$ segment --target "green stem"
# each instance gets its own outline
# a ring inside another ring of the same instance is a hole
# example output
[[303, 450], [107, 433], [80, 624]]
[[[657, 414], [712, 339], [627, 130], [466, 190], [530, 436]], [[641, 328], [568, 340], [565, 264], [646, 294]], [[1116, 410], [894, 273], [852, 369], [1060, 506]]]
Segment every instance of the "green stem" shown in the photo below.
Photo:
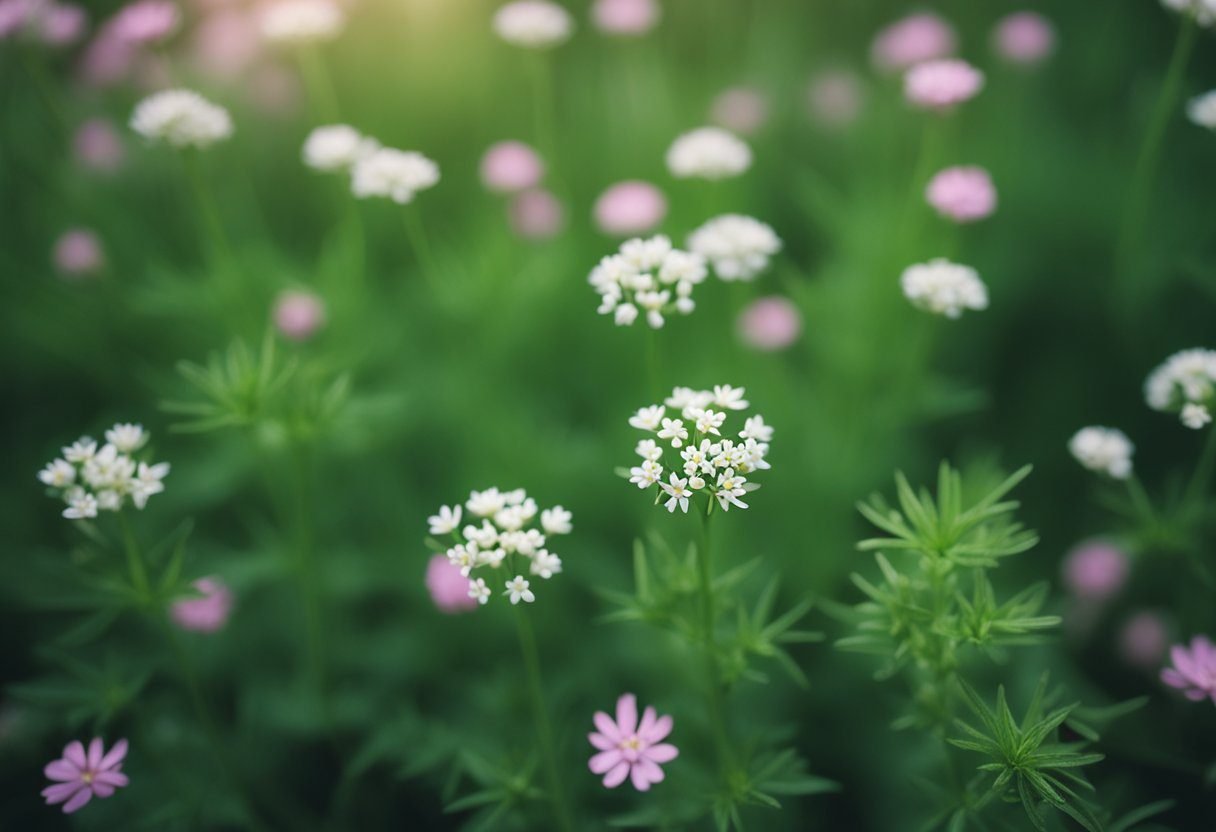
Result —
[[297, 574], [304, 606], [308, 668], [327, 730], [330, 724], [327, 670], [325, 658], [324, 618], [317, 575], [311, 519], [313, 512], [310, 488], [311, 474], [307, 451], [304, 447], [297, 447], [293, 449], [294, 475], [294, 501], [292, 522]]
[[567, 793], [562, 787], [553, 732], [544, 698], [537, 645], [528, 611], [522, 606], [515, 606], [518, 637], [528, 679], [528, 685], [536, 730], [538, 734], [556, 825], [564, 832], [572, 832], [575, 828], [567, 799]]
[[297, 54], [298, 61], [308, 96], [317, 118], [326, 123], [335, 123], [340, 120], [338, 98], [328, 69], [319, 51], [313, 47], [302, 47]]
[[649, 390], [649, 394], [657, 400], [661, 397], [661, 389], [659, 359], [659, 331], [647, 326], [646, 364], [647, 372], [647, 382]]
[[1159, 164], [1163, 139], [1171, 117], [1175, 114], [1184, 73], [1195, 44], [1198, 27], [1192, 16], [1186, 15], [1181, 25], [1162, 86], [1135, 166], [1117, 246], [1115, 267], [1125, 294], [1125, 301], [1134, 304], [1135, 294], [1128, 282], [1135, 274], [1139, 266], [1140, 249], [1143, 238], [1143, 226], [1148, 213], [1150, 194]]
[[181, 155], [188, 183], [195, 201], [196, 208], [206, 232], [211, 256], [217, 259], [224, 269], [228, 269], [233, 261], [232, 250], [220, 219], [220, 215], [211, 192], [206, 183], [197, 151], [186, 149]]
[[1196, 503], [1201, 500], [1210, 485], [1214, 467], [1216, 463], [1216, 425], [1206, 428], [1208, 434], [1198, 462], [1186, 489], [1184, 500], [1186, 504]]
[[708, 697], [709, 717], [722, 778], [726, 780], [733, 766], [732, 755], [725, 722], [724, 685], [721, 675], [717, 654], [716, 625], [716, 608], [714, 596], [712, 562], [712, 531], [713, 499], [712, 494], [708, 499], [706, 510], [702, 517], [701, 545], [697, 547], [698, 585], [701, 604], [701, 627], [709, 693]]
[[1137, 513], [1148, 523], [1154, 523], [1156, 519], [1156, 513], [1146, 491], [1137, 476], [1131, 474], [1126, 481], [1130, 498]]
[[128, 515], [124, 510], [117, 513], [122, 532], [129, 576], [141, 604], [147, 604], [151, 599], [150, 585], [144, 563]]
[[406, 234], [410, 244], [414, 251], [418, 265], [426, 280], [434, 291], [437, 287], [439, 274], [426, 232], [423, 225], [420, 210], [417, 206], [406, 206], [403, 216]]
[[[530, 66], [532, 77], [533, 114], [535, 139], [551, 170], [558, 168], [557, 160], [556, 125], [556, 103], [551, 66], [548, 56], [541, 51], [537, 51], [530, 56]], [[554, 180], [560, 179], [554, 172]]]

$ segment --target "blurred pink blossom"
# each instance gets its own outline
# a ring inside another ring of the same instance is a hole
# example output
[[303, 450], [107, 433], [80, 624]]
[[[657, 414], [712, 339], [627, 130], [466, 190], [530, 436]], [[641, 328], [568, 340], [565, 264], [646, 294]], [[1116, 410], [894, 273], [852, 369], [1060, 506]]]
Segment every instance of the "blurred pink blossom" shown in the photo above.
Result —
[[33, 0], [0, 0], [0, 41], [16, 34], [23, 29], [30, 19], [34, 9]]
[[549, 191], [542, 189], [534, 189], [517, 194], [512, 198], [508, 208], [508, 214], [511, 226], [518, 235], [526, 239], [537, 240], [550, 239], [562, 231], [565, 221], [565, 211], [560, 201]]
[[665, 219], [669, 207], [662, 191], [651, 183], [638, 180], [627, 180], [612, 185], [599, 196], [594, 204], [593, 215], [597, 226], [603, 233], [615, 236], [630, 236], [651, 231]]
[[1128, 619], [1121, 628], [1118, 638], [1119, 651], [1125, 662], [1134, 667], [1145, 670], [1151, 670], [1160, 666], [1168, 645], [1168, 633], [1166, 624], [1161, 615], [1152, 611], [1142, 611]]
[[307, 341], [324, 325], [326, 317], [325, 307], [321, 299], [312, 293], [292, 290], [280, 293], [275, 302], [273, 315], [276, 326], [285, 337], [297, 341]]
[[1049, 57], [1055, 48], [1056, 40], [1055, 29], [1047, 18], [1035, 12], [1025, 11], [1011, 14], [1004, 17], [998, 22], [993, 34], [993, 43], [998, 54], [1009, 61], [1020, 64], [1031, 65], [1039, 63]]
[[469, 579], [461, 574], [460, 568], [453, 564], [443, 554], [436, 554], [428, 563], [425, 582], [433, 602], [440, 611], [450, 614], [476, 609], [479, 605], [477, 600], [469, 595]]
[[595, 25], [601, 32], [612, 35], [641, 35], [650, 31], [658, 22], [660, 15], [660, 9], [656, 0], [596, 0], [592, 10], [592, 18]]
[[230, 616], [233, 604], [233, 593], [219, 578], [213, 576], [196, 580], [191, 586], [200, 593], [202, 597], [188, 597], [175, 600], [170, 609], [170, 614], [174, 622], [183, 630], [206, 633], [216, 632], [225, 626]]
[[1130, 572], [1129, 558], [1121, 549], [1105, 541], [1087, 541], [1071, 549], [1064, 558], [1062, 572], [1064, 584], [1074, 596], [1081, 600], [1097, 602], [1110, 599], [1123, 588]]
[[965, 61], [952, 59], [931, 61], [914, 66], [905, 74], [904, 87], [906, 99], [916, 107], [944, 112], [974, 97], [983, 87], [985, 79], [983, 73]]
[[753, 135], [763, 127], [769, 116], [769, 105], [763, 93], [753, 88], [740, 86], [726, 89], [716, 97], [711, 107], [711, 118], [714, 123], [743, 135]]
[[88, 15], [80, 5], [51, 3], [41, 9], [38, 25], [40, 37], [47, 45], [64, 46], [77, 42], [84, 36], [87, 25]]
[[774, 351], [784, 349], [796, 341], [802, 332], [802, 316], [796, 306], [786, 298], [779, 296], [771, 296], [758, 299], [745, 308], [739, 315], [738, 327], [741, 338], [748, 345], [756, 349], [767, 351]]
[[250, 101], [256, 106], [273, 115], [288, 116], [294, 113], [299, 109], [302, 99], [302, 89], [296, 76], [279, 65], [267, 64], [256, 69], [247, 85], [247, 91]]
[[149, 44], [164, 40], [176, 30], [180, 21], [180, 13], [175, 3], [165, 0], [136, 0], [118, 11], [107, 23], [105, 27], [108, 34], [120, 41], [134, 45]]
[[138, 56], [138, 52], [134, 46], [113, 36], [108, 29], [104, 29], [93, 38], [86, 48], [80, 63], [81, 73], [86, 83], [96, 87], [106, 87], [114, 85], [126, 79], [130, 74]]
[[116, 788], [128, 786], [128, 777], [120, 771], [129, 746], [125, 739], [119, 740], [107, 754], [101, 738], [94, 738], [88, 748], [87, 754], [81, 742], [73, 741], [64, 748], [62, 758], [53, 761], [44, 768], [45, 777], [55, 782], [41, 792], [48, 805], [63, 804], [63, 813], [70, 814], [77, 811], [88, 803], [93, 797], [106, 798], [114, 794]]
[[198, 69], [213, 77], [228, 80], [238, 78], [253, 64], [261, 49], [262, 39], [253, 16], [242, 9], [222, 9], [202, 19], [194, 29], [191, 42], [191, 61]]
[[855, 73], [847, 70], [827, 70], [813, 77], [809, 91], [809, 103], [812, 116], [818, 123], [834, 127], [842, 127], [853, 123], [860, 113], [863, 101], [863, 92], [862, 83]]
[[503, 193], [512, 193], [530, 189], [539, 185], [544, 173], [544, 164], [534, 149], [525, 143], [517, 141], [502, 141], [491, 146], [482, 157], [480, 165], [480, 176], [485, 187], [492, 191]]
[[615, 722], [606, 712], [595, 712], [593, 719], [596, 730], [588, 735], [589, 741], [598, 752], [589, 759], [589, 768], [594, 774], [603, 775], [604, 787], [615, 788], [629, 778], [637, 791], [648, 791], [652, 785], [662, 781], [665, 775], [659, 765], [675, 759], [679, 753], [676, 746], [663, 742], [671, 732], [673, 725], [672, 717], [665, 715], [660, 717], [652, 706], [646, 708], [639, 723], [636, 697], [632, 694], [624, 694], [617, 701]]
[[57, 239], [53, 251], [53, 261], [58, 270], [65, 276], [78, 277], [95, 273], [101, 269], [104, 264], [104, 256], [100, 240], [93, 230], [83, 228], [75, 228], [67, 230]]
[[112, 172], [121, 166], [125, 153], [121, 138], [117, 130], [109, 120], [102, 118], [94, 118], [83, 123], [74, 134], [73, 147], [77, 160], [87, 168], [104, 172]]
[[1168, 686], [1182, 690], [1185, 696], [1192, 701], [1201, 701], [1207, 697], [1216, 703], [1216, 647], [1206, 636], [1201, 635], [1193, 637], [1189, 647], [1178, 643], [1169, 650], [1173, 666], [1164, 668], [1160, 675], [1163, 682]]
[[960, 223], [974, 222], [988, 217], [996, 210], [997, 193], [990, 176], [985, 169], [973, 166], [958, 166], [942, 170], [931, 179], [926, 190], [926, 200], [940, 215]]
[[951, 25], [941, 17], [928, 13], [917, 13], [904, 18], [881, 30], [874, 39], [871, 49], [871, 57], [874, 64], [882, 70], [893, 72], [905, 70], [916, 64], [953, 55], [957, 47], [957, 38]]

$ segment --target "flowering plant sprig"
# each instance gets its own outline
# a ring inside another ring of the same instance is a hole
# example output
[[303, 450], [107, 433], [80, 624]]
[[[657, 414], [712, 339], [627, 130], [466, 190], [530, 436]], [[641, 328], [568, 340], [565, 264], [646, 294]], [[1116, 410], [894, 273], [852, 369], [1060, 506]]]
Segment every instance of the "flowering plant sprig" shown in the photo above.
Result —
[[[732, 507], [747, 508], [741, 497], [761, 486], [749, 481], [747, 475], [771, 467], [766, 460], [773, 431], [760, 415], [748, 417], [734, 440], [723, 434], [728, 412], [746, 410], [750, 403], [743, 398], [745, 389], [718, 384], [711, 391], [677, 387], [663, 404], [644, 407], [628, 420], [631, 426], [654, 436], [640, 441], [635, 450], [642, 462], [628, 470], [629, 480], [643, 490], [658, 486], [655, 503], [662, 501], [669, 512], [679, 509], [687, 514], [690, 501], [699, 493], [708, 494], [707, 511], [713, 511], [715, 502], [725, 512]], [[665, 455], [669, 446], [680, 461]], [[680, 418], [667, 418], [668, 407]]]
[[692, 296], [694, 287], [704, 281], [708, 273], [704, 256], [673, 248], [669, 237], [659, 235], [648, 239], [634, 238], [622, 244], [618, 253], [603, 258], [590, 274], [588, 281], [601, 296], [600, 314], [613, 314], [616, 325], [625, 326], [633, 324], [641, 311], [645, 311], [647, 323], [654, 329], [662, 328], [666, 316], [675, 313], [689, 315], [696, 308]]
[[150, 497], [164, 490], [163, 480], [170, 470], [169, 462], [153, 463], [139, 452], [145, 448], [150, 437], [141, 425], [120, 423], [105, 432], [105, 442], [99, 446], [97, 441], [86, 435], [62, 449], [62, 457], [54, 459], [39, 472], [38, 479], [49, 488], [51, 494], [68, 504], [62, 513], [65, 518], [76, 520], [96, 518], [100, 511], [118, 512], [129, 502], [142, 511]]
[[[446, 549], [446, 557], [469, 581], [468, 595], [480, 604], [487, 603], [492, 591], [485, 578], [472, 575], [478, 569], [498, 570], [503, 567], [514, 577], [506, 581], [504, 595], [508, 596], [512, 605], [535, 602], [532, 583], [523, 573], [546, 581], [562, 571], [562, 559], [547, 548], [547, 537], [571, 533], [572, 514], [559, 505], [540, 511], [536, 502], [522, 489], [506, 491], [494, 487], [481, 491], [473, 491], [464, 506], [441, 506], [437, 514], [428, 518], [430, 533], [438, 537], [450, 536], [456, 543]], [[465, 510], [473, 521], [461, 528]], [[539, 515], [541, 530], [531, 526]], [[435, 547], [443, 550], [443, 545], [436, 542]]]
[[1183, 424], [1191, 429], [1200, 429], [1212, 421], [1211, 409], [1216, 405], [1216, 350], [1196, 348], [1181, 351], [1171, 356], [1149, 375], [1145, 383], [1145, 396], [1150, 407], [1158, 411], [1178, 413]]

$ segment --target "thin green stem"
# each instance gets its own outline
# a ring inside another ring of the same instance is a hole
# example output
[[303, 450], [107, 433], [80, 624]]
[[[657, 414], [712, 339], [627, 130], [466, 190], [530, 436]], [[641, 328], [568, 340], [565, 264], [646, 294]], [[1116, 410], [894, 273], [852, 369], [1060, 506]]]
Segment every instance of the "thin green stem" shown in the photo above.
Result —
[[141, 604], [147, 604], [151, 598], [150, 585], [145, 565], [127, 513], [123, 510], [117, 513], [123, 537], [128, 573]]
[[1130, 499], [1137, 513], [1146, 522], [1152, 524], [1156, 522], [1156, 512], [1147, 493], [1138, 477], [1133, 474], [1126, 479]]
[[1207, 428], [1207, 436], [1196, 467], [1186, 488], [1184, 500], [1186, 504], [1196, 503], [1203, 499], [1205, 492], [1209, 489], [1216, 461], [1216, 426]]
[[1169, 122], [1177, 107], [1182, 80], [1196, 41], [1198, 26], [1191, 16], [1186, 15], [1180, 27], [1165, 78], [1162, 84], [1134, 169], [1116, 250], [1115, 268], [1126, 302], [1134, 306], [1135, 296], [1134, 286], [1128, 284], [1139, 267], [1144, 224], [1148, 215], [1151, 192], [1159, 165], [1162, 145]]
[[188, 149], [181, 154], [186, 177], [207, 236], [209, 252], [224, 269], [229, 269], [233, 261], [232, 250], [225, 232], [212, 194], [206, 183], [197, 151]]
[[340, 120], [340, 111], [337, 95], [327, 65], [318, 50], [313, 47], [303, 47], [296, 54], [307, 93], [316, 117], [326, 123], [334, 123]]
[[558, 765], [553, 731], [544, 697], [537, 644], [528, 611], [522, 606], [516, 606], [515, 611], [519, 641], [527, 675], [531, 703], [549, 788], [551, 805], [557, 827], [565, 832], [571, 832], [575, 829], [566, 793], [562, 786]]
[[659, 331], [648, 326], [646, 340], [646, 356], [647, 382], [649, 394], [657, 400], [661, 394], [659, 346]]
[[415, 205], [407, 205], [403, 213], [406, 235], [417, 259], [417, 263], [426, 280], [431, 286], [433, 290], [437, 288], [439, 276], [438, 270], [422, 220], [420, 209]]
[[311, 484], [311, 468], [305, 447], [297, 447], [293, 449], [294, 477], [293, 501], [291, 522], [296, 560], [295, 564], [304, 606], [306, 642], [309, 671], [327, 729], [330, 721], [325, 642], [325, 628], [313, 542]]
[[734, 766], [725, 720], [724, 685], [721, 675], [717, 652], [716, 625], [717, 616], [713, 584], [712, 553], [712, 531], [713, 497], [709, 496], [702, 520], [701, 542], [697, 549], [698, 583], [701, 611], [701, 625], [707, 677], [709, 717], [721, 775], [725, 781]]
[[[532, 79], [533, 113], [535, 140], [551, 169], [559, 167], [557, 162], [556, 123], [556, 102], [551, 65], [548, 55], [540, 50], [529, 56]], [[555, 173], [554, 178], [560, 181], [560, 177]]]

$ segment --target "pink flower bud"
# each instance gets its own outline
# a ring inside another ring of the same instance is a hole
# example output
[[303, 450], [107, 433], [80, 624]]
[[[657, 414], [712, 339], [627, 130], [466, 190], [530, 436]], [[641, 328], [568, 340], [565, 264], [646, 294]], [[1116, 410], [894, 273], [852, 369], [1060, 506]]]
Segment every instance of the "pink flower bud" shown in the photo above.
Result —
[[432, 599], [438, 609], [448, 615], [478, 608], [477, 600], [469, 596], [469, 581], [467, 577], [462, 576], [459, 568], [451, 563], [445, 556], [438, 554], [431, 558], [428, 563], [425, 582]]
[[660, 17], [660, 10], [656, 0], [596, 0], [592, 10], [592, 16], [595, 26], [604, 34], [624, 36], [636, 36], [645, 34], [655, 27]]
[[1050, 22], [1038, 13], [1026, 11], [1010, 14], [1000, 20], [993, 33], [994, 48], [1000, 56], [1013, 63], [1031, 65], [1042, 62], [1054, 51], [1056, 43], [1056, 33]]
[[552, 238], [562, 231], [565, 220], [565, 211], [559, 200], [549, 191], [542, 189], [533, 189], [515, 195], [507, 208], [511, 227], [521, 237], [532, 240], [543, 240]]
[[753, 135], [762, 128], [768, 119], [769, 113], [768, 102], [762, 93], [755, 89], [746, 87], [732, 87], [724, 91], [714, 100], [711, 110], [711, 119], [715, 123], [742, 135]]
[[593, 214], [597, 226], [604, 234], [623, 237], [646, 233], [657, 227], [666, 217], [668, 207], [666, 198], [657, 187], [647, 182], [636, 180], [629, 180], [612, 185], [599, 196], [594, 205]]
[[1118, 593], [1126, 583], [1130, 570], [1129, 559], [1123, 551], [1111, 544], [1101, 541], [1089, 541], [1074, 547], [1064, 558], [1062, 569], [1063, 580], [1069, 591], [1079, 599], [1098, 602], [1110, 599]]
[[948, 22], [934, 14], [918, 13], [904, 18], [890, 25], [878, 33], [871, 47], [871, 56], [874, 63], [879, 69], [891, 72], [899, 72], [919, 63], [947, 57], [954, 54], [957, 44], [955, 32]]
[[74, 228], [63, 233], [55, 243], [53, 254], [54, 263], [60, 272], [66, 277], [79, 277], [93, 274], [100, 270], [104, 264], [104, 256], [99, 238], [93, 231], [83, 228]]
[[1167, 650], [1169, 638], [1168, 629], [1161, 615], [1151, 611], [1143, 611], [1128, 619], [1123, 626], [1118, 637], [1118, 645], [1120, 654], [1126, 663], [1138, 669], [1154, 671], [1159, 668]]
[[202, 597], [181, 598], [171, 605], [170, 614], [174, 622], [184, 630], [207, 633], [216, 632], [225, 626], [229, 618], [233, 604], [233, 593], [218, 577], [208, 577], [194, 581], [192, 587], [200, 593]]
[[937, 60], [919, 64], [908, 71], [904, 80], [905, 97], [910, 103], [919, 108], [944, 112], [976, 96], [984, 87], [984, 74], [964, 60]]
[[539, 185], [544, 173], [544, 165], [537, 153], [529, 145], [516, 141], [504, 141], [492, 145], [482, 157], [480, 168], [481, 179], [486, 188], [492, 191], [503, 193], [513, 193], [530, 189]]
[[286, 291], [281, 293], [276, 300], [273, 313], [276, 326], [285, 337], [297, 341], [308, 341], [325, 323], [325, 308], [321, 299], [311, 293], [299, 291]]
[[102, 172], [112, 172], [122, 165], [125, 154], [121, 138], [117, 130], [110, 121], [100, 118], [85, 121], [78, 129], [74, 137], [73, 146], [76, 158], [85, 167]]
[[809, 104], [812, 117], [818, 123], [833, 127], [844, 127], [854, 122], [860, 113], [863, 101], [862, 83], [856, 74], [846, 70], [828, 70], [813, 78], [809, 92]]
[[934, 176], [927, 186], [926, 193], [927, 202], [941, 215], [960, 223], [974, 222], [989, 217], [996, 209], [997, 193], [989, 174], [983, 168], [971, 166], [960, 166], [945, 169]]
[[751, 347], [765, 351], [777, 351], [788, 347], [800, 336], [802, 329], [802, 317], [796, 306], [786, 298], [778, 296], [770, 296], [756, 300], [743, 310], [739, 317], [738, 327], [742, 340]]

